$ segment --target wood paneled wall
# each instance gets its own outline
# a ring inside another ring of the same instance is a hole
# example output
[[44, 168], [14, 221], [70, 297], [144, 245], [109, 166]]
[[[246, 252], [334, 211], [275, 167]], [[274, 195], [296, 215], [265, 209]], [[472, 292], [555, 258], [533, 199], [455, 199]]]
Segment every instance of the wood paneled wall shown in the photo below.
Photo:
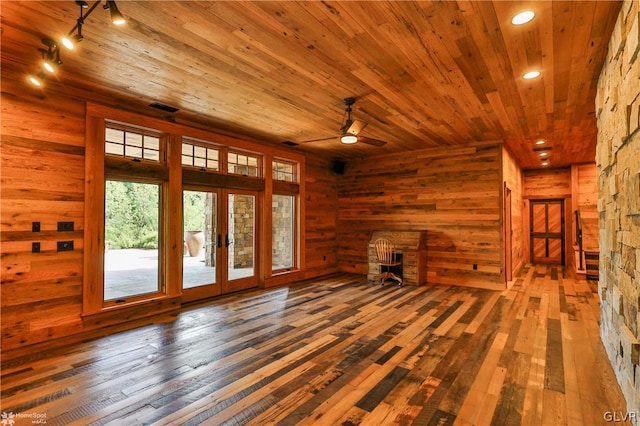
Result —
[[[9, 83], [3, 80], [2, 112], [2, 165], [1, 230], [2, 282], [1, 286], [2, 350], [71, 334], [82, 329], [82, 321], [80, 315], [82, 303], [84, 204], [84, 141], [85, 115], [84, 104], [64, 97], [58, 97], [54, 103], [32, 97], [28, 100], [6, 93]], [[56, 252], [56, 241], [74, 241], [74, 251]], [[74, 221], [74, 232], [57, 232], [57, 221]], [[32, 253], [32, 242], [40, 242], [41, 253]], [[40, 222], [40, 232], [32, 232], [32, 222]]]
[[557, 169], [535, 170], [528, 170], [524, 171], [524, 177], [523, 196], [527, 199], [562, 199], [571, 197], [571, 176], [569, 168], [559, 168]]
[[309, 278], [323, 275], [338, 272], [337, 234], [338, 204], [338, 175], [332, 171], [333, 162], [328, 159], [308, 155], [306, 159], [306, 174], [305, 178], [306, 196], [306, 266], [305, 277]]
[[[83, 253], [85, 194], [85, 100], [80, 92], [65, 96], [60, 92], [43, 96], [28, 93], [23, 81], [19, 78], [9, 79], [3, 73], [2, 92], [2, 120], [1, 141], [2, 145], [1, 216], [1, 316], [2, 352], [102, 327], [106, 324], [82, 320]], [[331, 170], [331, 161], [311, 157], [307, 164], [305, 178], [306, 189], [305, 232], [306, 248], [304, 252], [306, 269], [296, 277], [311, 277], [337, 272], [336, 224], [337, 220], [337, 176]], [[74, 251], [56, 252], [56, 241], [74, 240]], [[57, 232], [57, 221], [73, 221], [75, 230], [71, 232]], [[139, 307], [136, 316], [150, 316], [158, 306]], [[127, 321], [126, 315], [115, 315], [108, 324]], [[32, 242], [40, 242], [41, 253], [31, 253]], [[41, 232], [31, 232], [33, 221], [40, 222]]]
[[523, 177], [522, 170], [508, 150], [503, 149], [503, 180], [507, 188], [511, 190], [511, 242], [512, 272], [514, 276], [525, 263], [523, 209]]
[[502, 201], [501, 144], [449, 149], [438, 148], [348, 162], [343, 178], [339, 180], [338, 260], [341, 271], [365, 274], [367, 270], [367, 248], [372, 232], [378, 230], [427, 230], [428, 282], [470, 286], [504, 288], [504, 277], [502, 271]]

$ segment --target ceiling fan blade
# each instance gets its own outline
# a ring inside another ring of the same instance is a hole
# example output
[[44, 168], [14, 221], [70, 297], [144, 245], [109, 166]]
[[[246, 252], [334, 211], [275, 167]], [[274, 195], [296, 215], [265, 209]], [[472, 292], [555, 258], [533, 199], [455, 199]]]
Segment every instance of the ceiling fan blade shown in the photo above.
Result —
[[332, 137], [323, 138], [311, 140], [309, 140], [298, 142], [298, 144], [303, 144], [316, 142], [325, 141], [338, 138], [336, 136], [332, 136]]
[[382, 146], [386, 144], [386, 142], [381, 140], [366, 137], [360, 136], [358, 136], [358, 142], [375, 146]]

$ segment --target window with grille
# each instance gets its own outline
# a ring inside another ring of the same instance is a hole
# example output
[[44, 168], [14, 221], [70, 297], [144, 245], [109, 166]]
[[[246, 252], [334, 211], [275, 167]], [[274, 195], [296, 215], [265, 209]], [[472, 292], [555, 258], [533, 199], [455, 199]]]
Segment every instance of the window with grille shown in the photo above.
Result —
[[160, 135], [145, 132], [143, 129], [135, 130], [121, 128], [107, 124], [105, 132], [105, 153], [108, 155], [160, 162], [161, 158], [160, 151]]
[[245, 176], [253, 176], [257, 177], [261, 176], [260, 161], [260, 157], [231, 151], [228, 154], [228, 173], [244, 175]]
[[219, 149], [205, 146], [194, 141], [183, 138], [182, 147], [182, 165], [185, 166], [193, 167], [204, 170], [220, 171], [220, 153]]
[[282, 160], [273, 160], [272, 163], [272, 175], [273, 179], [283, 181], [294, 182], [298, 181], [296, 170], [297, 168], [295, 163], [289, 162]]

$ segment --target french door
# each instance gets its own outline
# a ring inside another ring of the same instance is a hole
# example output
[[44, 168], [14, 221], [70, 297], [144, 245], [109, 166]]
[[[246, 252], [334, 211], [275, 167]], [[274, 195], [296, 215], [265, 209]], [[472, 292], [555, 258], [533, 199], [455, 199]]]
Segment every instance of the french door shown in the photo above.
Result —
[[564, 200], [530, 200], [530, 236], [531, 258], [532, 263], [565, 264], [564, 249], [564, 240], [565, 236], [564, 231]]
[[198, 188], [184, 188], [183, 194], [184, 253], [183, 260], [183, 277], [182, 282], [183, 300], [188, 301], [229, 293], [257, 286], [257, 244], [258, 192], [200, 187]]

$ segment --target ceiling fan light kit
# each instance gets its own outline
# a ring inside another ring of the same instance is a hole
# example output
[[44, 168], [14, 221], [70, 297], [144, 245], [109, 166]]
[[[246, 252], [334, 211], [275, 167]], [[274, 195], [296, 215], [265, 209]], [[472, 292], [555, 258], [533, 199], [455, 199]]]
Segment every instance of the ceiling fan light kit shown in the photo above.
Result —
[[346, 144], [353, 144], [357, 142], [358, 142], [358, 137], [354, 135], [350, 134], [344, 134], [346, 135], [342, 135], [340, 139], [341, 143]]

